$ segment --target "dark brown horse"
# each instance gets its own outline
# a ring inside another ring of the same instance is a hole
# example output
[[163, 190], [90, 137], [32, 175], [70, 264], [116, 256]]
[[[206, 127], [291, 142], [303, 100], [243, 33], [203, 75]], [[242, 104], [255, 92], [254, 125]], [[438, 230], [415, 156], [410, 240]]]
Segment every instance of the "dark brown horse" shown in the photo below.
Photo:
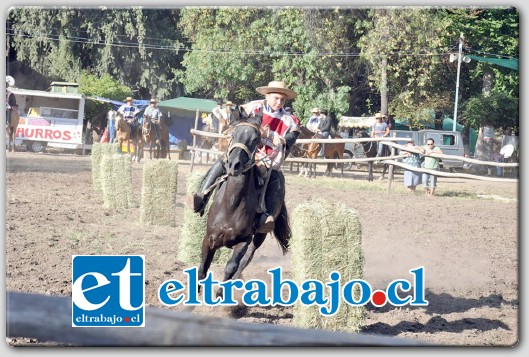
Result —
[[[258, 215], [257, 210], [262, 189], [258, 184], [256, 179], [257, 171], [255, 159], [255, 154], [260, 143], [261, 134], [259, 118], [249, 118], [248, 121], [243, 121], [237, 124], [233, 130], [224, 167], [226, 173], [225, 180], [219, 185], [208, 213], [207, 222], [207, 231], [202, 244], [202, 257], [198, 273], [199, 280], [205, 278], [215, 253], [221, 247], [228, 247], [233, 249], [233, 255], [225, 266], [224, 281], [238, 278], [251, 261], [255, 252], [261, 245], [266, 237], [266, 233], [256, 233]], [[275, 195], [280, 203], [276, 205], [274, 212], [270, 212], [275, 218], [275, 227], [273, 233], [285, 255], [287, 251], [291, 234], [286, 207], [284, 203], [284, 178], [280, 172], [275, 171], [283, 181], [281, 188]], [[219, 289], [218, 294], [223, 294]]]
[[160, 152], [158, 156], [158, 158], [166, 158], [170, 160], [171, 159], [170, 152], [169, 132], [169, 128], [167, 124], [163, 122], [165, 121], [164, 120], [162, 117], [159, 124], [155, 124], [153, 125], [158, 125], [160, 136], [159, 140], [160, 142], [159, 147], [160, 145]]
[[[378, 141], [367, 141], [365, 142], [360, 142], [363, 148], [364, 154], [367, 158], [373, 158], [377, 156], [378, 150]], [[368, 181], [373, 181], [373, 161], [368, 161]], [[390, 156], [390, 150], [387, 145], [383, 145], [382, 153], [382, 157]], [[370, 138], [370, 136], [367, 132], [362, 130], [362, 131], [358, 132], [357, 137], [360, 138]], [[382, 175], [381, 175], [380, 179], [384, 179], [387, 169], [388, 171], [389, 164], [384, 164], [383, 169]]]
[[18, 105], [15, 104], [12, 108], [11, 111], [11, 124], [9, 125], [6, 124], [6, 131], [8, 138], [8, 142], [7, 151], [15, 152], [15, 143], [17, 128], [19, 124], [20, 118], [20, 116], [18, 110]]
[[[152, 121], [149, 119], [144, 117], [144, 121], [142, 125], [142, 137], [144, 145], [147, 144], [149, 151], [149, 157], [152, 161], [153, 155], [152, 157], [153, 145], [156, 147], [155, 156], [157, 158], [159, 158], [160, 152], [160, 146], [159, 141], [157, 142], [156, 138], [156, 134], [154, 130]], [[142, 153], [144, 148], [142, 147]]]

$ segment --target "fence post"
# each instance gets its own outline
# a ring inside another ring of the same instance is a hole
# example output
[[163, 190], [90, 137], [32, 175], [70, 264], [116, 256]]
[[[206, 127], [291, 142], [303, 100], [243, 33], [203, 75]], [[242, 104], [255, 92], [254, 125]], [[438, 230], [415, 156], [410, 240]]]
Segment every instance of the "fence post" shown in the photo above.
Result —
[[[392, 164], [391, 163], [389, 168], [388, 185], [387, 190], [388, 194], [390, 192], [393, 179], [394, 175], [394, 165]], [[395, 155], [395, 147], [393, 146], [391, 146], [391, 151], [390, 155], [393, 156]], [[394, 137], [396, 137], [396, 133], [394, 131], [393, 136]]]
[[[193, 172], [193, 168], [195, 159], [195, 152], [197, 151], [193, 150], [196, 148], [196, 134], [193, 133], [193, 149], [191, 153], [191, 159], [190, 168], [190, 172]], [[199, 110], [197, 109], [196, 113], [195, 124], [194, 129], [197, 130], [198, 121], [199, 115]]]

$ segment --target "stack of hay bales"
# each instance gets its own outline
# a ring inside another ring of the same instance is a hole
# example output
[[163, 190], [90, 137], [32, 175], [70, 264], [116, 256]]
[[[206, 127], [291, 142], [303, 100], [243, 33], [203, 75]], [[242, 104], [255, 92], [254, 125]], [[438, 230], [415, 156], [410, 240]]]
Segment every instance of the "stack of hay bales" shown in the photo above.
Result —
[[143, 167], [143, 177], [140, 208], [141, 212], [141, 220], [142, 224], [176, 226], [175, 212], [176, 210], [177, 186], [178, 165], [176, 161], [162, 160], [150, 160], [145, 163]]
[[103, 155], [101, 159], [100, 178], [104, 202], [104, 207], [118, 210], [125, 208], [133, 208], [134, 206], [132, 183], [132, 159], [129, 155], [117, 154], [112, 155]]
[[102, 186], [100, 177], [101, 171], [101, 163], [102, 157], [113, 154], [118, 152], [118, 144], [114, 143], [115, 144], [105, 143], [93, 143], [91, 153], [91, 163], [92, 171], [93, 187], [95, 191], [102, 191]]
[[[201, 218], [200, 214], [193, 212], [193, 208], [189, 206], [189, 202], [187, 202], [184, 208], [183, 221], [180, 244], [177, 255], [177, 258], [184, 263], [198, 266], [201, 260], [201, 252], [202, 242], [207, 230], [207, 214], [214, 199], [216, 189], [212, 194], [206, 207], [204, 215]], [[196, 172], [191, 172], [187, 178], [186, 185], [186, 194], [189, 198], [193, 193], [198, 191], [205, 176]], [[213, 263], [225, 264], [231, 256], [232, 250], [224, 247], [216, 251]]]
[[[300, 286], [306, 279], [315, 279], [324, 282], [330, 281], [329, 274], [334, 270], [341, 274], [341, 287], [350, 280], [363, 278], [363, 270], [364, 260], [361, 245], [361, 226], [357, 212], [342, 205], [336, 205], [323, 200], [311, 200], [299, 205], [295, 210], [293, 216], [293, 236], [291, 240], [291, 249], [293, 269], [293, 280]], [[320, 314], [320, 306], [303, 306], [297, 302], [294, 306], [293, 315], [293, 323], [298, 327], [323, 329], [356, 333], [361, 329], [366, 314], [365, 307], [354, 307], [341, 300], [339, 309], [335, 315], [327, 317]], [[354, 296], [358, 300], [360, 291], [356, 290]]]

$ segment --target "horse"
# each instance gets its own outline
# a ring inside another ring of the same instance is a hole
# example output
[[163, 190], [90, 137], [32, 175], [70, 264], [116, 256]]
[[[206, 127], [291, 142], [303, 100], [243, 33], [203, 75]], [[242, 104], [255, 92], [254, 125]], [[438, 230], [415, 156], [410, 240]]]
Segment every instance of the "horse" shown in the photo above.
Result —
[[[360, 142], [363, 148], [364, 154], [367, 158], [372, 158], [377, 156], [378, 150], [378, 142], [374, 141], [370, 141], [366, 142]], [[373, 181], [373, 161], [368, 161], [368, 181]], [[383, 158], [384, 157], [390, 156], [390, 150], [387, 145], [383, 145], [383, 148], [381, 153]], [[357, 133], [357, 138], [368, 138], [371, 136], [367, 132], [363, 130]], [[388, 168], [390, 164], [384, 164], [383, 168], [383, 172], [379, 180], [383, 179]]]
[[169, 160], [171, 159], [170, 152], [169, 131], [169, 127], [164, 122], [164, 118], [162, 117], [159, 124], [158, 125], [160, 135], [159, 142], [160, 142], [159, 147], [159, 153], [158, 158], [166, 158]]
[[[343, 159], [343, 156], [345, 148], [345, 143], [326, 143], [325, 148], [324, 157], [328, 159]], [[317, 159], [321, 147], [321, 143], [309, 143], [301, 145], [301, 150], [297, 149], [297, 153], [293, 153], [296, 155], [301, 151], [303, 157], [311, 159]], [[308, 175], [309, 178], [316, 177], [316, 163], [303, 163], [299, 176]], [[318, 139], [322, 138], [321, 134], [316, 134], [314, 133], [304, 126], [300, 126], [301, 131], [299, 139], [304, 139], [313, 138]], [[342, 177], [343, 175], [343, 164], [328, 163], [324, 176], [331, 176], [333, 167], [340, 168], [342, 169]], [[331, 138], [342, 138], [342, 136], [331, 134]]]
[[8, 142], [7, 151], [15, 152], [15, 143], [17, 128], [19, 124], [20, 118], [20, 116], [18, 110], [18, 105], [14, 104], [11, 110], [11, 123], [10, 125], [6, 124], [6, 131], [8, 138]]
[[[155, 157], [159, 159], [160, 151], [160, 145], [159, 141], [157, 142], [156, 138], [156, 134], [153, 129], [153, 125], [150, 119], [144, 118], [141, 130], [142, 130], [142, 139], [144, 143], [146, 143], [149, 149], [149, 157], [152, 161], [153, 142], [156, 147]], [[143, 151], [143, 146], [142, 149]]]
[[[127, 143], [127, 153], [131, 154], [133, 161], [137, 161], [139, 163], [141, 158], [143, 142], [142, 136], [140, 132], [140, 128], [137, 129], [134, 136], [131, 136], [131, 128], [120, 112], [116, 112], [115, 116], [116, 134], [116, 142], [119, 144], [118, 147], [119, 152], [121, 152], [123, 143]], [[130, 151], [130, 146], [131, 140], [134, 145], [135, 149], [134, 155]]]
[[[217, 250], [222, 247], [227, 247], [233, 249], [233, 253], [226, 265], [224, 271], [224, 281], [239, 278], [243, 271], [251, 261], [256, 250], [261, 246], [267, 233], [257, 233], [256, 229], [259, 216], [257, 212], [260, 196], [264, 188], [259, 186], [256, 175], [259, 175], [255, 159], [255, 155], [261, 140], [260, 118], [252, 117], [235, 125], [231, 138], [224, 167], [227, 174], [223, 176], [224, 180], [219, 185], [208, 212], [207, 221], [207, 230], [202, 243], [201, 260], [198, 272], [199, 281], [204, 279]], [[276, 192], [278, 200], [274, 212], [269, 212], [274, 216], [275, 224], [273, 234], [282, 249], [283, 255], [288, 252], [291, 230], [289, 224], [288, 214], [284, 201], [284, 178], [280, 172], [276, 171], [283, 182], [281, 189]], [[220, 288], [216, 295], [222, 295]]]

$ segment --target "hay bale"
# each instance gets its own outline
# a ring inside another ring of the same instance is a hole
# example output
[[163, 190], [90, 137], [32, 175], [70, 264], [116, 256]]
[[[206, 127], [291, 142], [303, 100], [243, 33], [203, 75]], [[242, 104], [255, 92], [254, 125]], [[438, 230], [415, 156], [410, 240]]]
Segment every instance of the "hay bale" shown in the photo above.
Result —
[[114, 199], [113, 195], [114, 195], [113, 165], [114, 161], [110, 155], [102, 155], [100, 160], [100, 174], [99, 174], [102, 193], [103, 193], [103, 206], [106, 208], [113, 208]]
[[[177, 258], [181, 261], [187, 264], [199, 264], [201, 260], [201, 250], [202, 242], [207, 230], [207, 214], [213, 201], [216, 189], [212, 194], [206, 207], [204, 215], [201, 217], [198, 213], [194, 213], [188, 202], [186, 202], [183, 212], [183, 223], [181, 231], [181, 239], [177, 254]], [[191, 172], [187, 178], [186, 183], [186, 195], [189, 197], [193, 193], [198, 191], [205, 176], [196, 172]], [[212, 263], [224, 264], [228, 261], [232, 254], [232, 250], [222, 246], [216, 253]]]
[[117, 144], [101, 143], [96, 142], [92, 144], [91, 157], [91, 162], [92, 172], [93, 186], [95, 191], [102, 191], [102, 185], [100, 176], [101, 170], [101, 161], [102, 157], [107, 155], [111, 155], [117, 152]]
[[132, 159], [129, 155], [117, 154], [112, 155], [113, 165], [112, 169], [114, 184], [113, 182], [114, 190], [112, 197], [115, 201], [113, 205], [116, 209], [131, 208], [135, 208], [132, 186]]
[[102, 157], [101, 161], [100, 178], [103, 195], [104, 207], [119, 210], [126, 208], [130, 208], [134, 207], [132, 184], [132, 158], [128, 155], [117, 154], [111, 155], [110, 152]]
[[178, 165], [176, 161], [162, 160], [152, 160], [145, 163], [143, 167], [143, 177], [140, 208], [141, 214], [141, 220], [142, 224], [157, 225], [175, 226], [176, 222], [175, 218], [177, 191], [177, 183]]
[[[364, 260], [361, 245], [361, 226], [358, 215], [355, 211], [342, 205], [337, 205], [321, 200], [314, 200], [303, 203], [296, 208], [293, 215], [293, 236], [291, 240], [291, 249], [293, 269], [293, 280], [299, 285], [306, 279], [316, 279], [324, 282], [329, 281], [329, 274], [333, 271], [338, 271], [341, 275], [341, 287], [350, 280], [363, 278], [363, 270]], [[299, 304], [294, 305], [293, 314], [293, 322], [295, 326], [306, 328], [314, 328], [348, 332], [359, 332], [366, 315], [365, 307], [353, 307], [342, 301], [336, 314], [329, 317], [321, 315], [319, 306], [306, 307]], [[359, 297], [358, 289], [355, 293], [355, 298]]]

